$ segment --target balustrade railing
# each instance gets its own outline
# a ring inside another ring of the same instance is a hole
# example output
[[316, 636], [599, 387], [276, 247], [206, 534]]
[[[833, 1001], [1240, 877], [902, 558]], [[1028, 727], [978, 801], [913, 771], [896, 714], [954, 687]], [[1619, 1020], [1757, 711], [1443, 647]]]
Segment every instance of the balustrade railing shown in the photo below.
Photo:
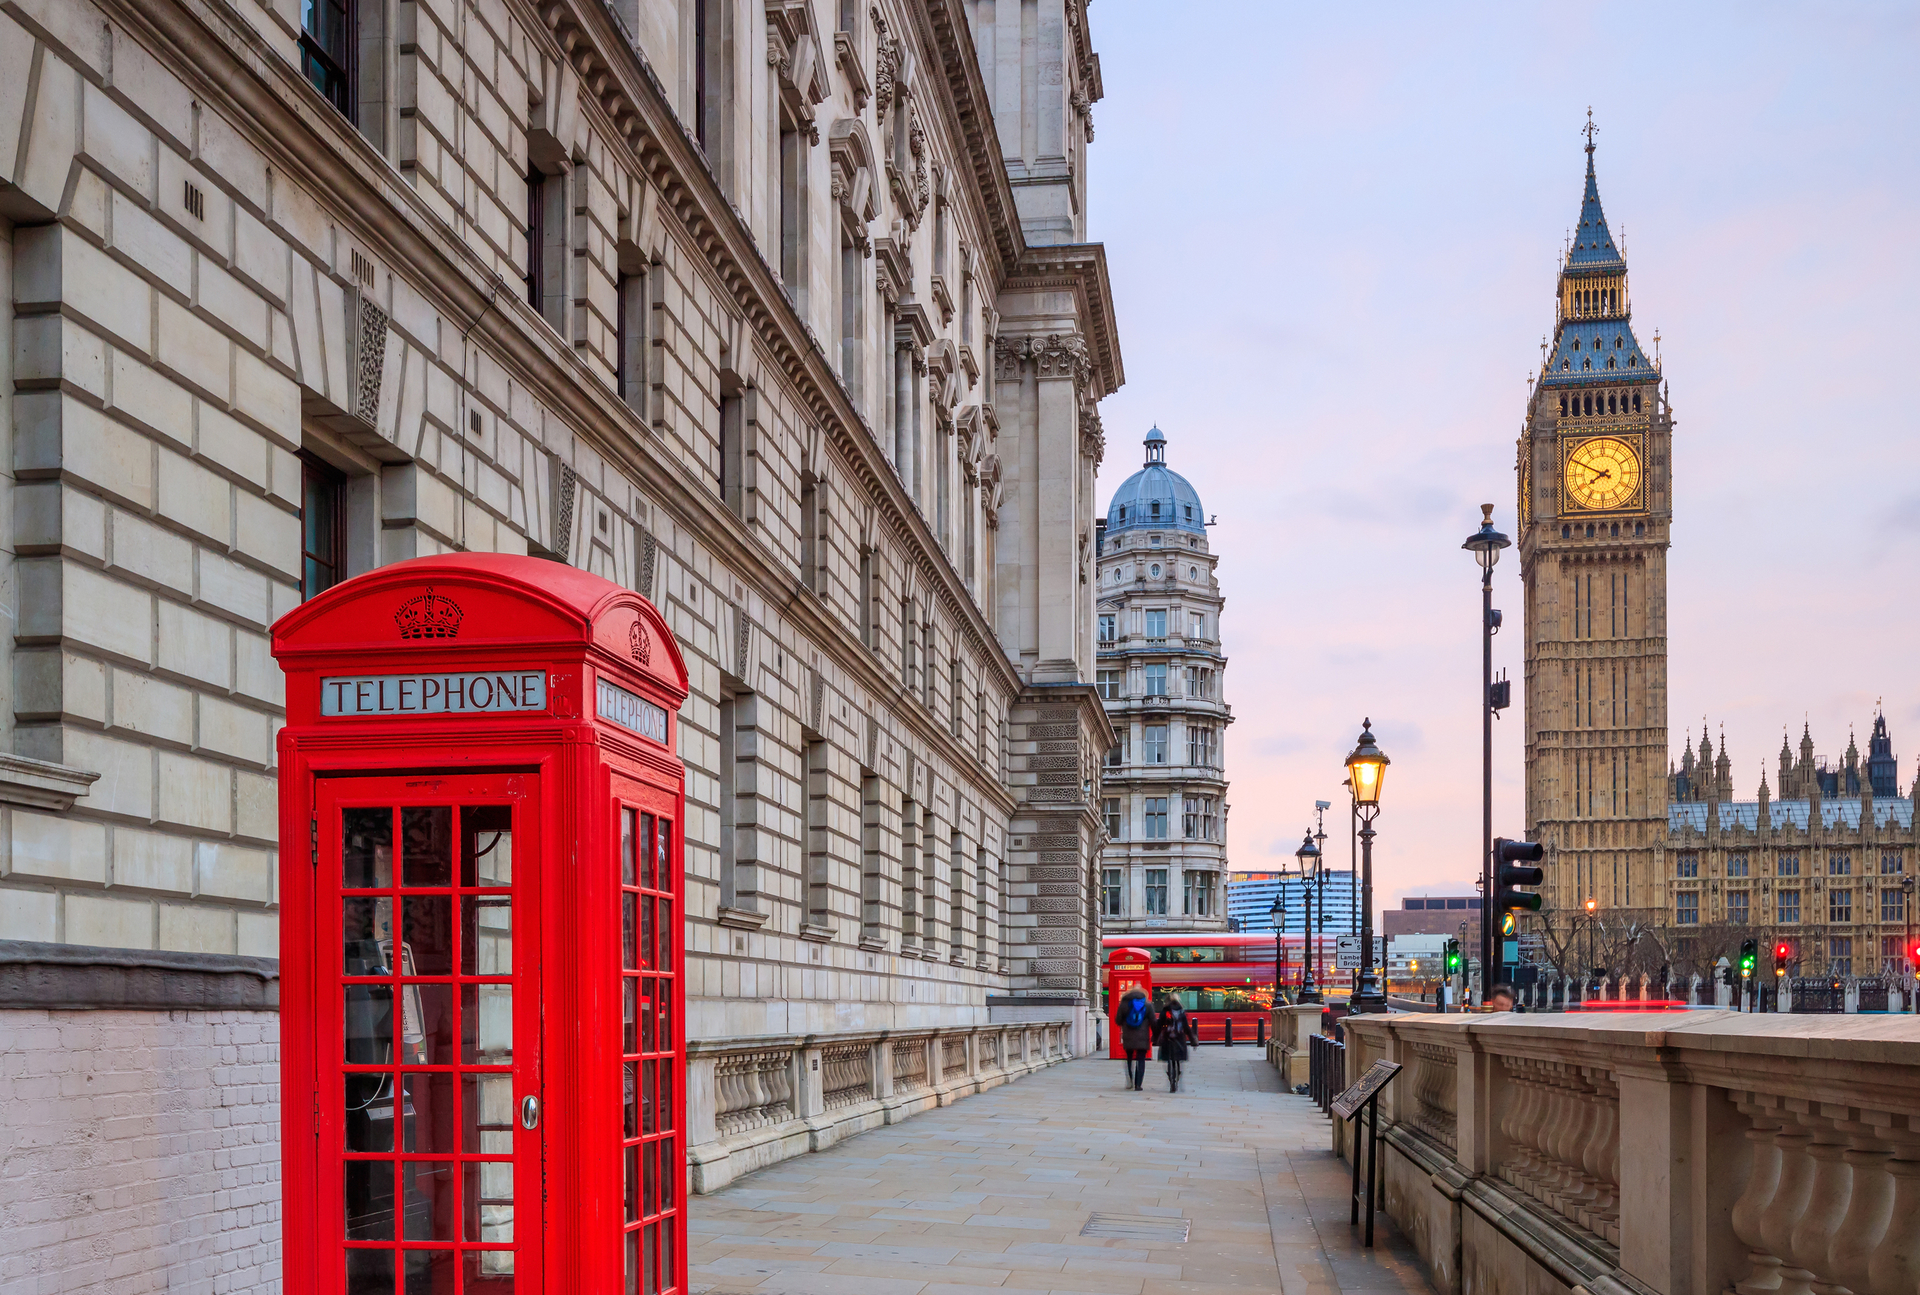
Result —
[[823, 1108], [829, 1111], [856, 1104], [873, 1097], [873, 1044], [868, 1042], [851, 1042], [823, 1048], [821, 1060]]
[[893, 1086], [896, 1094], [908, 1093], [927, 1086], [927, 1059], [926, 1036], [907, 1038], [896, 1038], [892, 1045], [893, 1067]]
[[1515, 1251], [1568, 1286], [1689, 1295], [1910, 1295], [1920, 1290], [1920, 1057], [1920, 1033], [1896, 1016], [1748, 1014], [1704, 1009], [1649, 1016], [1638, 1011], [1569, 1016], [1372, 1016], [1347, 1018], [1348, 1054], [1326, 1039], [1314, 1039], [1312, 1093], [1324, 1105], [1344, 1075], [1383, 1055], [1406, 1067], [1384, 1097], [1381, 1117], [1389, 1211], [1426, 1258], [1440, 1295], [1458, 1295], [1467, 1274], [1482, 1274], [1473, 1295], [1526, 1295], [1504, 1275], [1531, 1271]]
[[715, 1073], [716, 1097], [715, 1125], [722, 1136], [731, 1136], [788, 1119], [794, 1116], [792, 1072], [794, 1049], [784, 1048], [728, 1054], [718, 1060]]
[[966, 1051], [966, 1040], [964, 1036], [950, 1037], [941, 1039], [941, 1067], [943, 1079], [965, 1074], [967, 1070]]

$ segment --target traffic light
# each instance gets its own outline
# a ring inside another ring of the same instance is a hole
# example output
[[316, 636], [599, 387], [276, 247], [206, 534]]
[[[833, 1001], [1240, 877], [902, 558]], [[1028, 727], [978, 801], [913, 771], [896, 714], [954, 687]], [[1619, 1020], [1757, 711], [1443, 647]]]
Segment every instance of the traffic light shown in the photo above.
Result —
[[1776, 977], [1785, 977], [1787, 969], [1787, 965], [1791, 957], [1791, 945], [1783, 941], [1776, 944], [1773, 951]]
[[1915, 979], [1920, 979], [1920, 940], [1910, 941], [1908, 951], [1910, 963], [1914, 968]]
[[1540, 861], [1544, 856], [1543, 845], [1497, 837], [1493, 843], [1495, 888], [1493, 910], [1499, 913], [1520, 909], [1538, 912], [1543, 901], [1538, 893], [1516, 889], [1520, 887], [1536, 887], [1543, 883], [1544, 874], [1541, 868], [1524, 865]]
[[1461, 970], [1462, 960], [1459, 942], [1455, 939], [1450, 938], [1445, 942], [1444, 953], [1444, 966], [1446, 975], [1451, 976], [1458, 974]]
[[1750, 938], [1743, 941], [1741, 948], [1739, 963], [1740, 973], [1743, 980], [1751, 978], [1757, 963], [1757, 943], [1755, 939]]

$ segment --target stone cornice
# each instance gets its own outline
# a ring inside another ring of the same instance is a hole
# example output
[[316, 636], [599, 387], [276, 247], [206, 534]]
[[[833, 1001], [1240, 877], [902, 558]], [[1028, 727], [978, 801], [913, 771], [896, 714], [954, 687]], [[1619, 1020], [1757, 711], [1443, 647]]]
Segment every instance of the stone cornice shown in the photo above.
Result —
[[1067, 289], [1074, 292], [1092, 362], [1094, 383], [1089, 394], [1096, 401], [1117, 390], [1126, 381], [1113, 306], [1113, 299], [1103, 243], [1046, 245], [1027, 249], [1015, 274], [1003, 285], [1002, 292], [1043, 289]]
[[1026, 249], [983, 75], [965, 16], [959, 12], [958, 0], [922, 0], [924, 31], [937, 53], [939, 66], [947, 72], [945, 84], [947, 104], [959, 129], [995, 249], [1002, 260], [1002, 276], [1014, 274]]

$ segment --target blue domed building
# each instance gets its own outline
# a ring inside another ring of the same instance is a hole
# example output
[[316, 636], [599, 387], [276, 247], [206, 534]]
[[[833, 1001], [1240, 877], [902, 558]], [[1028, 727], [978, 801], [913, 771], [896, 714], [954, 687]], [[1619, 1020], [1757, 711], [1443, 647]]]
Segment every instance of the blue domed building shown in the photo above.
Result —
[[1096, 683], [1118, 739], [1103, 767], [1102, 807], [1107, 839], [1101, 862], [1101, 909], [1104, 930], [1224, 930], [1227, 808], [1223, 737], [1232, 715], [1224, 701], [1220, 619], [1223, 605], [1207, 530], [1209, 520], [1194, 485], [1167, 465], [1167, 438], [1157, 426], [1146, 433], [1144, 465], [1115, 491], [1099, 530]]

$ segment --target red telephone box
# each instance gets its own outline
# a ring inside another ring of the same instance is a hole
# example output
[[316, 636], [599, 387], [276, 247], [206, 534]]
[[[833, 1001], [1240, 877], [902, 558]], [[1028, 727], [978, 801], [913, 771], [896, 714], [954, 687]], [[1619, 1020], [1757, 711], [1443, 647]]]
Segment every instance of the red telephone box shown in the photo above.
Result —
[[1136, 987], [1146, 993], [1150, 1003], [1153, 993], [1150, 952], [1141, 948], [1117, 948], [1110, 951], [1108, 962], [1108, 996], [1110, 1059], [1125, 1059], [1125, 1050], [1122, 1045], [1119, 1013], [1123, 997]]
[[585, 1291], [659, 1295], [686, 1290], [681, 912], [684, 770], [674, 753], [687, 673], [669, 628], [648, 601], [603, 579], [541, 558], [464, 554], [402, 562], [353, 579], [308, 601], [274, 626], [274, 653], [287, 675], [288, 724], [281, 734], [282, 1074], [286, 1287], [291, 1295], [529, 1295]]

